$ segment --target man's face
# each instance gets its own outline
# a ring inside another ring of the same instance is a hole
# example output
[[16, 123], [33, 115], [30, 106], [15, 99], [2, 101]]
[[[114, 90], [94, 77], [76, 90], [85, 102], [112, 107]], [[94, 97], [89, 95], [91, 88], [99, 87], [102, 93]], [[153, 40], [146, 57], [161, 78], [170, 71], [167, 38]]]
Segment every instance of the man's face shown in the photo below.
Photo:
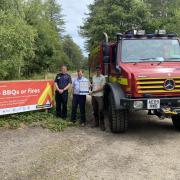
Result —
[[82, 77], [83, 76], [83, 72], [82, 71], [78, 71], [77, 73], [78, 77]]
[[96, 72], [97, 76], [101, 75], [101, 69], [97, 69]]
[[64, 75], [67, 71], [67, 68], [64, 66], [61, 67], [61, 71]]

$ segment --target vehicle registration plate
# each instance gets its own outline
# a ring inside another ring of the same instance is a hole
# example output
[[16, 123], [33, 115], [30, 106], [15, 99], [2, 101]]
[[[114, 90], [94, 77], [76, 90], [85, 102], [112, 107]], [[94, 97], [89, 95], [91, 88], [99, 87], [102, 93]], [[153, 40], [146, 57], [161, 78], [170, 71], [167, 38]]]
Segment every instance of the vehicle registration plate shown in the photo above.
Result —
[[160, 109], [160, 99], [148, 99], [147, 102], [147, 109]]

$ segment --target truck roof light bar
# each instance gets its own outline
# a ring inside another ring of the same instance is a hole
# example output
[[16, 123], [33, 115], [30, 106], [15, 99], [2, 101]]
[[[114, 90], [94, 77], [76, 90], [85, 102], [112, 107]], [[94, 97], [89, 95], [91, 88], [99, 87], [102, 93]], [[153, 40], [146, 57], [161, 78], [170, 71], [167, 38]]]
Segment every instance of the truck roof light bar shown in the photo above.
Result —
[[179, 36], [175, 33], [168, 33], [167, 36], [171, 38], [171, 37], [175, 37]]
[[130, 30], [126, 31], [124, 34], [118, 33], [117, 34], [117, 40], [124, 38], [129, 38], [129, 39], [134, 37], [137, 38], [145, 38], [143, 37], [151, 38], [157, 38], [155, 37], [162, 38], [160, 37], [164, 38], [162, 37], [171, 38], [179, 36], [177, 34], [173, 32], [169, 33], [166, 32], [166, 30], [156, 30], [155, 33], [146, 34], [145, 30]]
[[145, 31], [146, 30], [137, 30], [135, 35], [140, 36], [144, 36], [146, 34]]
[[123, 36], [123, 37], [127, 38], [131, 38], [135, 36], [140, 37], [147, 35], [145, 34], [145, 30], [129, 30], [125, 32]]
[[167, 36], [166, 30], [155, 30], [155, 35], [158, 36], [164, 37]]
[[145, 31], [146, 30], [129, 30], [125, 32], [125, 35], [127, 35], [131, 34], [135, 36], [144, 36], [146, 34]]
[[155, 30], [155, 34], [163, 35], [166, 34], [166, 30]]

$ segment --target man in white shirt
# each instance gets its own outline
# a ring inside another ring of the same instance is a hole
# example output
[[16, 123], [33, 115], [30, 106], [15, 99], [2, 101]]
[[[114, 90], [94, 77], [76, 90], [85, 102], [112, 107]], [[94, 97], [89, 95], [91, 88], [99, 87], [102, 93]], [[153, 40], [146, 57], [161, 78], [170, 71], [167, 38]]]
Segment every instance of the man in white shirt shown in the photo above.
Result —
[[[86, 100], [86, 94], [90, 93], [89, 92], [89, 80], [83, 76], [83, 71], [84, 70], [80, 69], [76, 71], [78, 72], [77, 73], [78, 77], [74, 79], [73, 84], [72, 82], [73, 94], [72, 107], [71, 120], [74, 122], [76, 122], [76, 117], [78, 105], [79, 105], [80, 111], [80, 124], [83, 126], [85, 126], [86, 122], [85, 108]], [[82, 86], [84, 87], [82, 90]]]
[[101, 71], [101, 67], [97, 66], [99, 67], [96, 67], [96, 75], [93, 76], [92, 81], [92, 103], [94, 115], [94, 123], [92, 127], [96, 127], [101, 126], [99, 127], [103, 130], [105, 130], [104, 123], [103, 106], [103, 92], [104, 86], [106, 82], [105, 76], [103, 76]]

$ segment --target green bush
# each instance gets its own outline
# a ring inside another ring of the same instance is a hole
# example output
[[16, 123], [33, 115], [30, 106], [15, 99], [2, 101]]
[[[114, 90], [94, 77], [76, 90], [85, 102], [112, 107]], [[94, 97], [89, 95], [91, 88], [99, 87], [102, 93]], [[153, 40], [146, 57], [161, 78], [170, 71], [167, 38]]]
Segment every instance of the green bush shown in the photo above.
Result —
[[6, 122], [7, 121], [1, 120], [0, 121], [0, 127], [1, 127], [5, 126]]
[[27, 112], [19, 114], [16, 114], [4, 116], [0, 118], [0, 127], [2, 127], [6, 126], [13, 129], [19, 128], [22, 125], [20, 124], [29, 125], [40, 126], [44, 128], [47, 128], [53, 131], [61, 131], [65, 128], [73, 125], [73, 123], [67, 120], [63, 120], [59, 118], [56, 118], [55, 114], [54, 116], [54, 109], [50, 109], [48, 113], [44, 110], [40, 111]]
[[12, 120], [8, 121], [9, 126], [11, 129], [15, 129], [20, 127], [20, 121], [18, 120]]
[[48, 119], [44, 121], [45, 122], [40, 125], [44, 128], [47, 128], [51, 130], [56, 132], [64, 130], [65, 128], [69, 126], [73, 126], [73, 123], [69, 121], [62, 120], [51, 118]]

